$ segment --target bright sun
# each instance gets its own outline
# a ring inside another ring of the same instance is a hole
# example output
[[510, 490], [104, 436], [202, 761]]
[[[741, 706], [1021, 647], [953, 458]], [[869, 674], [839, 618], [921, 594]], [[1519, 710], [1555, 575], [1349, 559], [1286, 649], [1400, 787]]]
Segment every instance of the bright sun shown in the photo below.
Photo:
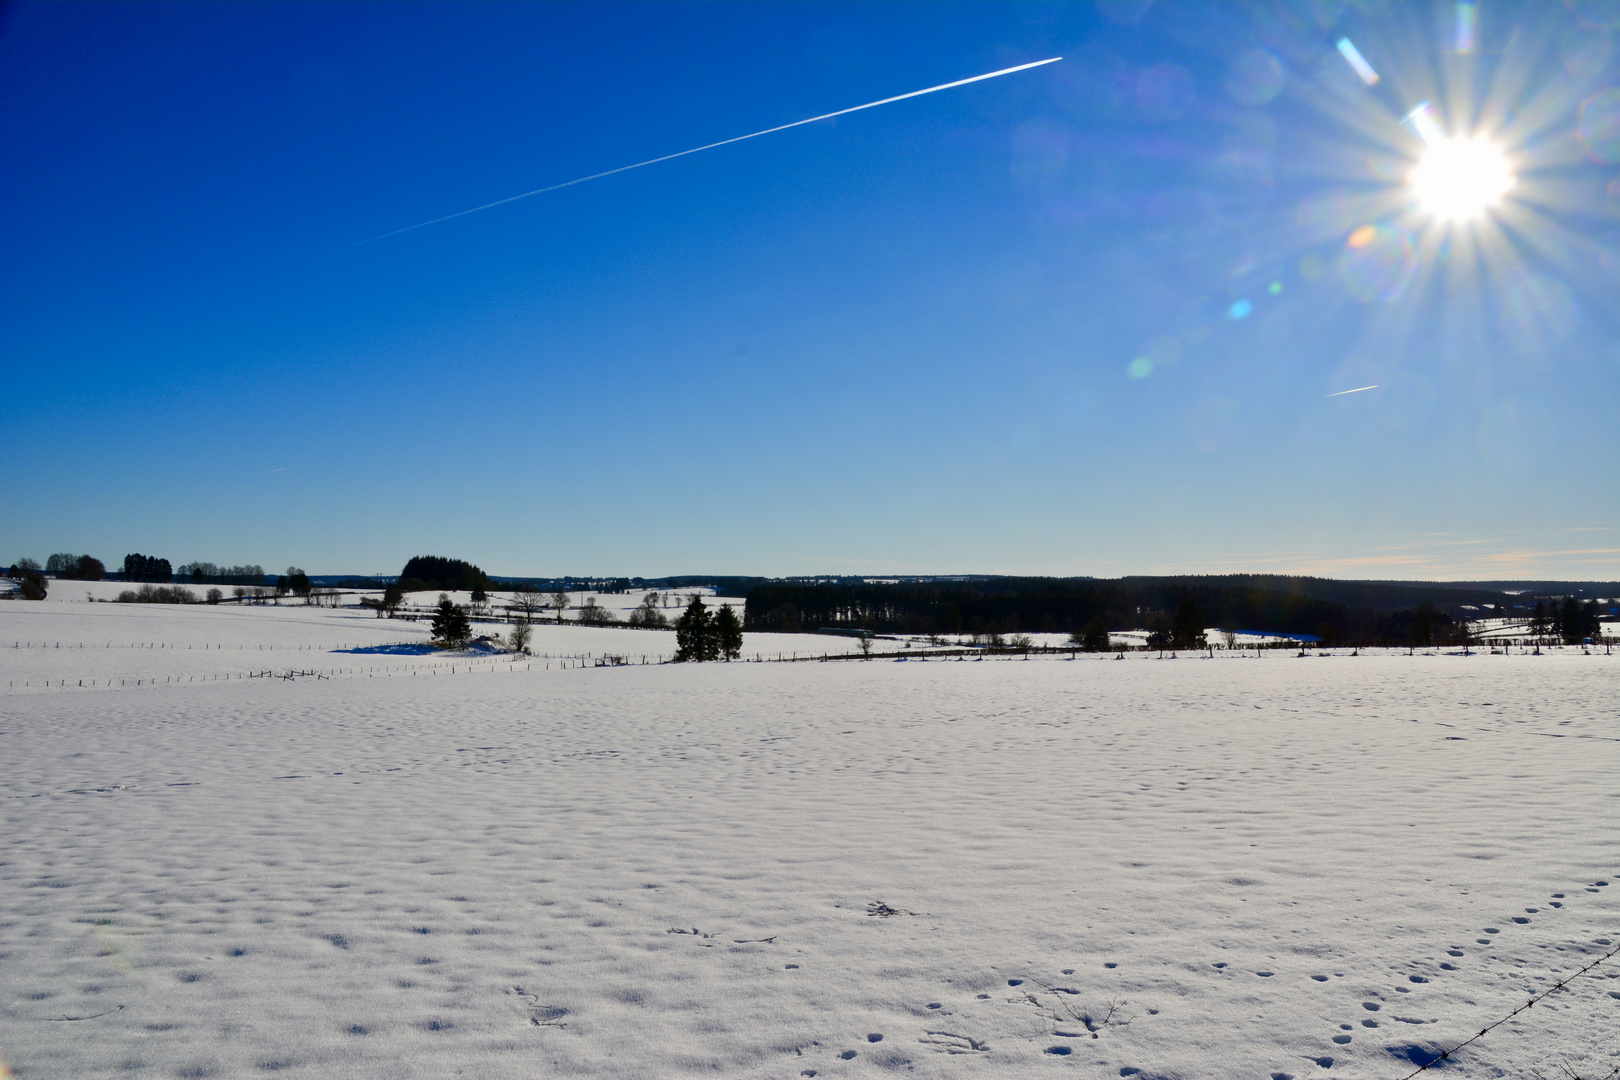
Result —
[[1439, 139], [1429, 146], [1408, 178], [1418, 206], [1441, 220], [1465, 221], [1481, 217], [1515, 185], [1510, 159], [1495, 145], [1486, 139]]

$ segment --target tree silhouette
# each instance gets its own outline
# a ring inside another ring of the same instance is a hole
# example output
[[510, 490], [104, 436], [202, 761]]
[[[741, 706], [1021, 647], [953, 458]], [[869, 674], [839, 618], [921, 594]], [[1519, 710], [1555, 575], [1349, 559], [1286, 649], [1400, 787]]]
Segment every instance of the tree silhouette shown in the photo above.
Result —
[[716, 659], [734, 660], [740, 657], [743, 641], [743, 635], [741, 623], [731, 605], [720, 605], [712, 620], [712, 631], [714, 639]]
[[1080, 644], [1085, 651], [1092, 652], [1108, 651], [1110, 644], [1109, 634], [1105, 623], [1101, 615], [1094, 615], [1087, 623], [1080, 636]]
[[700, 596], [694, 595], [686, 610], [676, 622], [677, 651], [674, 658], [675, 662], [700, 662], [716, 659], [718, 651], [715, 644], [711, 617]]
[[1202, 649], [1205, 644], [1205, 620], [1202, 612], [1197, 603], [1190, 596], [1182, 600], [1175, 614], [1171, 628], [1171, 637], [1174, 648]]
[[452, 603], [447, 596], [441, 596], [438, 607], [432, 618], [432, 637], [446, 646], [459, 646], [465, 644], [472, 636], [471, 625], [464, 608]]

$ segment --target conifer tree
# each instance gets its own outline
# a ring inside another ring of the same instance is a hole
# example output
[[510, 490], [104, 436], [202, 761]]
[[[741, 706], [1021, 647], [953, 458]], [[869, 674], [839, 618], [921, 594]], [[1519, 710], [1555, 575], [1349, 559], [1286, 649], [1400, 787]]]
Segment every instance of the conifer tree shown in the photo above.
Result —
[[743, 641], [742, 627], [731, 605], [721, 605], [712, 620], [712, 632], [714, 644], [715, 659], [733, 660], [740, 658]]
[[676, 622], [677, 651], [674, 658], [675, 662], [700, 662], [714, 659], [716, 654], [711, 616], [699, 595], [694, 595], [686, 610]]
[[1201, 610], [1193, 598], [1187, 597], [1180, 604], [1174, 617], [1171, 630], [1171, 636], [1174, 647], [1179, 648], [1201, 649], [1205, 643], [1205, 620]]
[[1081, 645], [1084, 650], [1090, 652], [1108, 651], [1110, 644], [1109, 634], [1105, 623], [1101, 615], [1094, 615], [1088, 622], [1084, 628], [1081, 637]]
[[432, 618], [432, 637], [446, 646], [457, 646], [465, 644], [472, 636], [471, 625], [464, 608], [451, 602], [448, 597], [441, 596], [438, 607]]

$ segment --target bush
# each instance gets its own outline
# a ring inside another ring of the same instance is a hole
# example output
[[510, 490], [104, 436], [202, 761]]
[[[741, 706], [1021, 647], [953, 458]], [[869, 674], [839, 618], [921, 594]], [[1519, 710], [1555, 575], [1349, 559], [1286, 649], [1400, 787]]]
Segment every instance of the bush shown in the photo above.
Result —
[[216, 587], [209, 589], [206, 595], [206, 600], [209, 605], [217, 605], [223, 599], [223, 594], [221, 589]]
[[48, 591], [43, 575], [36, 572], [27, 572], [21, 578], [19, 590], [23, 599], [36, 601], [45, 599]]
[[118, 597], [118, 602], [131, 603], [194, 604], [199, 602], [195, 594], [188, 589], [178, 586], [166, 586], [145, 584], [138, 590], [124, 590]]

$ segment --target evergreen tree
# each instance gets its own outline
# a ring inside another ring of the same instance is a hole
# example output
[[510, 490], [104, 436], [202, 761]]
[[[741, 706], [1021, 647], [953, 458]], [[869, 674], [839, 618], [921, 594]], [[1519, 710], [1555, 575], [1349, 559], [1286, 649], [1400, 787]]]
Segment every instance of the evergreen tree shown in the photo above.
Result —
[[1439, 614], [1431, 600], [1425, 599], [1419, 603], [1412, 622], [1411, 637], [1412, 644], [1419, 647], [1425, 647], [1433, 644], [1434, 634], [1439, 622]]
[[1539, 637], [1548, 633], [1548, 625], [1547, 606], [1544, 601], [1538, 599], [1534, 606], [1530, 622], [1530, 629], [1532, 634]]
[[1109, 634], [1105, 623], [1101, 615], [1094, 615], [1088, 622], [1082, 631], [1080, 644], [1085, 651], [1092, 652], [1108, 651], [1110, 644]]
[[1564, 644], [1578, 644], [1586, 634], [1586, 627], [1579, 603], [1574, 597], [1566, 597], [1559, 612], [1558, 631]]
[[720, 605], [712, 620], [712, 634], [714, 643], [715, 659], [733, 660], [740, 658], [743, 641], [742, 627], [731, 605]]
[[432, 637], [446, 646], [457, 646], [465, 644], [472, 636], [471, 623], [464, 608], [454, 604], [446, 596], [441, 596], [438, 607], [432, 618]]
[[1171, 634], [1173, 647], [1178, 648], [1201, 649], [1205, 644], [1205, 620], [1201, 610], [1193, 598], [1187, 597], [1180, 603], [1173, 620]]
[[675, 662], [700, 662], [714, 659], [716, 651], [713, 640], [713, 627], [711, 617], [700, 596], [694, 594], [686, 610], [676, 622], [677, 651], [674, 658]]

